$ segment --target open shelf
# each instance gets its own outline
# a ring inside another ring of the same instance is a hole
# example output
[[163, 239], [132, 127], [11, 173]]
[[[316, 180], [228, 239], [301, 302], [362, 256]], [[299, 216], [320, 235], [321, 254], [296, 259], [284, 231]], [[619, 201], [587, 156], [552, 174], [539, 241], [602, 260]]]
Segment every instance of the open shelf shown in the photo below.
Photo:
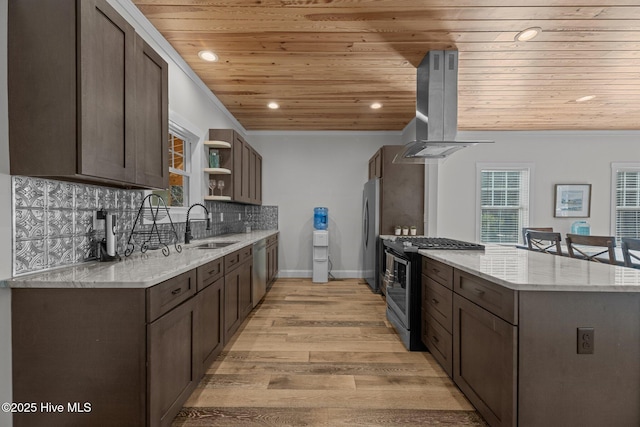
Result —
[[204, 168], [204, 172], [205, 172], [211, 175], [227, 175], [231, 174], [231, 170], [224, 168]]
[[211, 148], [231, 148], [231, 144], [229, 142], [223, 141], [213, 140], [209, 140], [211, 141], [204, 141], [204, 145]]

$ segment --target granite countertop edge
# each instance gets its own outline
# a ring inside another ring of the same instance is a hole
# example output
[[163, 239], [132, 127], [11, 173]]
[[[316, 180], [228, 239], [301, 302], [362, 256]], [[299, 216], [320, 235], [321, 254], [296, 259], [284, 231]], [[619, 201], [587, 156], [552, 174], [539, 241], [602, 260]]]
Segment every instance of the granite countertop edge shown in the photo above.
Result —
[[[107, 262], [93, 261], [60, 268], [13, 277], [5, 280], [0, 280], [0, 288], [107, 288], [111, 289], [116, 288], [148, 288], [222, 257], [242, 248], [277, 234], [279, 230], [264, 230], [247, 233], [229, 234], [194, 241], [187, 245], [182, 244], [182, 251], [177, 253], [174, 246], [170, 246], [170, 254], [165, 257], [160, 250], [149, 251], [144, 254], [136, 252], [127, 258], [123, 256], [121, 261]], [[223, 248], [213, 249], [199, 249], [198, 246], [211, 242], [237, 242]]]
[[517, 291], [589, 292], [640, 292], [640, 270], [636, 269], [534, 252], [513, 247], [487, 245], [484, 251], [419, 250], [419, 254], [426, 256], [509, 289]]

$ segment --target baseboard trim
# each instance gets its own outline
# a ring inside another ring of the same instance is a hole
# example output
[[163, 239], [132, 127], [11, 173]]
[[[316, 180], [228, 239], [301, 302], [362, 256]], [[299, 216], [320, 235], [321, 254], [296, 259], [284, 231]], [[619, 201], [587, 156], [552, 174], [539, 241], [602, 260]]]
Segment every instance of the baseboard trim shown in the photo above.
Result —
[[[313, 277], [312, 270], [280, 270], [278, 274], [278, 278], [309, 278]], [[364, 278], [363, 271], [359, 270], [335, 270], [330, 273], [333, 277], [343, 279], [358, 278]]]

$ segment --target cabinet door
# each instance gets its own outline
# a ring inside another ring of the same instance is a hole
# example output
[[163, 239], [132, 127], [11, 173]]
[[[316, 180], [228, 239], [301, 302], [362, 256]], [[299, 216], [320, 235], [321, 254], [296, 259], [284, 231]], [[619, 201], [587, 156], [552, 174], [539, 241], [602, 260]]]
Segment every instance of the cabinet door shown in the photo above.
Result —
[[250, 145], [244, 142], [242, 146], [242, 157], [241, 164], [242, 162], [241, 172], [242, 186], [241, 193], [243, 202], [247, 203], [251, 201], [250, 190], [251, 170], [250, 166], [251, 158], [251, 149]]
[[80, 39], [79, 48], [80, 92], [79, 165], [79, 174], [131, 183], [135, 181], [135, 111], [136, 81], [135, 30], [104, 0], [87, 0], [78, 2], [80, 13], [79, 27]]
[[241, 320], [239, 307], [240, 295], [240, 283], [241, 279], [240, 268], [237, 268], [225, 276], [224, 287], [224, 344], [228, 343], [231, 338], [238, 328]]
[[255, 179], [256, 193], [256, 201], [255, 199], [256, 204], [261, 205], [262, 203], [262, 157], [256, 153]]
[[251, 149], [249, 151], [249, 167], [248, 171], [249, 179], [249, 203], [255, 204], [257, 199], [256, 176], [256, 172], [257, 154], [255, 150]]
[[201, 374], [204, 374], [211, 364], [222, 350], [224, 343], [223, 335], [224, 313], [224, 279], [220, 278], [202, 291], [198, 295], [197, 327], [198, 333], [198, 361]]
[[181, 408], [182, 404], [196, 387], [198, 380], [197, 358], [195, 352], [195, 299], [193, 298], [174, 309], [147, 326], [149, 411], [149, 425], [156, 426], [169, 426], [175, 416]]
[[136, 123], [136, 183], [145, 187], [163, 189], [168, 187], [168, 88], [168, 65], [141, 37], [137, 36], [136, 41], [137, 76], [136, 93], [137, 118]]
[[515, 426], [517, 414], [516, 408], [517, 376], [517, 328], [477, 305], [454, 293], [454, 324], [453, 339], [454, 381], [491, 426]]
[[241, 317], [242, 321], [253, 309], [252, 294], [253, 266], [253, 262], [250, 260], [239, 267], [240, 273], [240, 283], [239, 302]]
[[237, 133], [235, 136], [233, 150], [233, 168], [232, 172], [233, 176], [233, 200], [239, 202], [245, 203], [249, 201], [249, 171], [250, 147]]

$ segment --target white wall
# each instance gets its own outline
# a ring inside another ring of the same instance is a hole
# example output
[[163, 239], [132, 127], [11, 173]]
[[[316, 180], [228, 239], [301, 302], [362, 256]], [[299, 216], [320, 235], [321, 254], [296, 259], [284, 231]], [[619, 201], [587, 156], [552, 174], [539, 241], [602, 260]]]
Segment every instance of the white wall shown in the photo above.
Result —
[[614, 132], [595, 131], [591, 132], [559, 132], [534, 132], [460, 132], [458, 138], [464, 140], [478, 139], [495, 141], [495, 143], [466, 148], [455, 153], [439, 166], [438, 211], [438, 235], [465, 240], [476, 241], [476, 162], [531, 162], [535, 165], [532, 185], [530, 226], [550, 226], [564, 235], [570, 231], [570, 224], [578, 218], [553, 218], [554, 184], [592, 183], [591, 217], [585, 219], [591, 224], [591, 235], [611, 235], [611, 162], [640, 162], [640, 131]]
[[312, 268], [312, 251], [311, 240], [313, 229], [313, 208], [318, 206], [329, 207], [329, 220], [330, 258], [332, 262], [332, 274], [336, 277], [361, 277], [362, 263], [361, 241], [362, 237], [362, 197], [363, 187], [368, 178], [368, 159], [383, 145], [398, 144], [401, 136], [398, 132], [248, 132], [247, 137], [251, 145], [263, 156], [263, 205], [279, 205], [280, 253], [280, 277], [310, 277]]
[[[8, 4], [7, 0], [0, 0], [0, 280], [10, 277], [11, 273], [11, 257], [12, 253], [11, 242], [12, 225], [9, 166], [8, 126], [7, 83], [7, 10]], [[10, 289], [0, 288], [0, 403], [12, 401], [11, 360], [11, 296]], [[0, 411], [0, 426], [12, 426], [12, 415]]]

